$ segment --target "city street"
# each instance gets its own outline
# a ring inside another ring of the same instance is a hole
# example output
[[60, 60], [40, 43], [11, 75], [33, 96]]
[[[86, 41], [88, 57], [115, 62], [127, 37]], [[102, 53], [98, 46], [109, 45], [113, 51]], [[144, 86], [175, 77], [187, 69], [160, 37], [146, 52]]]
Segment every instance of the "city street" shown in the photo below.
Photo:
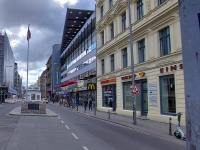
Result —
[[0, 149], [5, 150], [63, 150], [131, 150], [133, 149], [138, 150], [181, 150], [185, 149], [185, 142], [183, 141], [173, 140], [165, 138], [148, 133], [139, 131], [95, 118], [84, 114], [74, 112], [63, 107], [58, 107], [58, 105], [47, 104], [47, 108], [56, 113], [58, 117], [25, 116], [9, 116], [9, 112], [15, 108], [20, 106], [21, 102], [18, 102], [14, 104], [5, 104], [0, 106], [1, 119], [0, 130]]

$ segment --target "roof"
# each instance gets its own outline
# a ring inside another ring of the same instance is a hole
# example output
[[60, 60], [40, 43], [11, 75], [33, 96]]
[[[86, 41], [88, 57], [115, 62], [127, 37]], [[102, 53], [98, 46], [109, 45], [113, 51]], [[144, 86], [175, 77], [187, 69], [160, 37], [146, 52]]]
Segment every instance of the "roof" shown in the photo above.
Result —
[[93, 14], [94, 10], [90, 10], [76, 9], [67, 8], [67, 10], [65, 22], [63, 33], [61, 47], [61, 51], [63, 51], [70, 43], [72, 41], [79, 31], [83, 26], [89, 17]]

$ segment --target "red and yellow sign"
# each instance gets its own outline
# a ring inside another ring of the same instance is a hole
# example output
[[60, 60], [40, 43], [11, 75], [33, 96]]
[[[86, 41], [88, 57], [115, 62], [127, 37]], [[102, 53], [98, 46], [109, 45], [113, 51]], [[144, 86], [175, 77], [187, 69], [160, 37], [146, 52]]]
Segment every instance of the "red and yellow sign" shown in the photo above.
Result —
[[104, 80], [99, 83], [103, 84], [107, 84], [116, 82], [116, 78], [111, 78], [113, 79]]

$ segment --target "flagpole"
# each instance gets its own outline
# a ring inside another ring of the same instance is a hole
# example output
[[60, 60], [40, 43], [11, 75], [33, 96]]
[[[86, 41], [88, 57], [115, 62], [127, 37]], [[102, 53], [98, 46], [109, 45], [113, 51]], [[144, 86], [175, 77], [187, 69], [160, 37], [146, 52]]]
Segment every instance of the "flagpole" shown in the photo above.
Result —
[[[29, 38], [27, 38], [28, 42], [28, 46], [27, 57], [27, 87], [26, 85], [27, 88], [27, 92], [28, 90], [28, 71], [29, 57]], [[28, 32], [29, 32], [29, 23], [28, 25]], [[27, 33], [27, 34], [28, 34], [28, 33]]]

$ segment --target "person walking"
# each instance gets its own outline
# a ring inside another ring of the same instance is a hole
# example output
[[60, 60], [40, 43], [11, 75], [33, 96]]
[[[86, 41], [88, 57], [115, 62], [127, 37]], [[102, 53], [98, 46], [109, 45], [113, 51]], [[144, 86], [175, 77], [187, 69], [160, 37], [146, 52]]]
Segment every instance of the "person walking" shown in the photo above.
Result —
[[84, 101], [84, 108], [86, 112], [88, 101], [86, 98]]
[[89, 105], [89, 110], [92, 110], [92, 98], [90, 94], [88, 99]]

